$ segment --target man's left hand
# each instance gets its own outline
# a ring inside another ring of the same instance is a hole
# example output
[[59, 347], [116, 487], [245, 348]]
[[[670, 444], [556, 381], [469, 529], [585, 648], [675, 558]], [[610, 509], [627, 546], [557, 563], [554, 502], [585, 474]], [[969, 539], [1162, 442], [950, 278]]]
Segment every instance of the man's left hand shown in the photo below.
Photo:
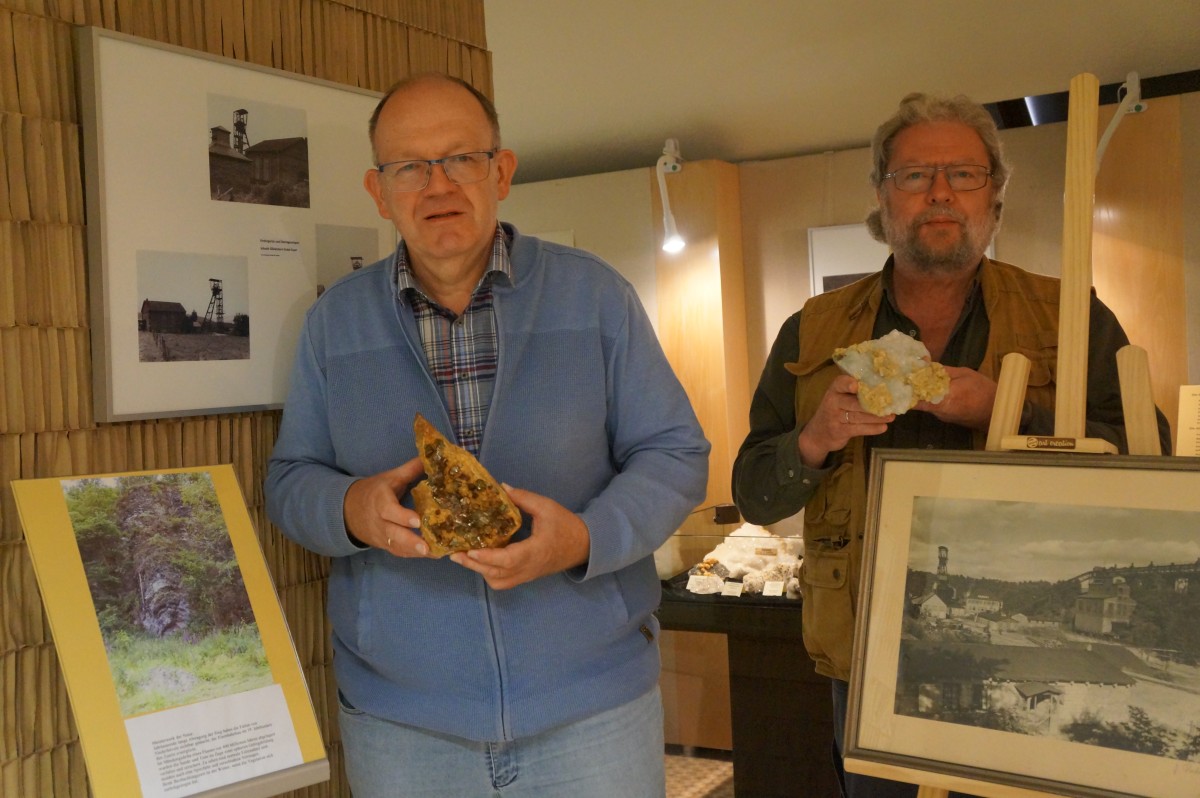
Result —
[[977, 430], [986, 431], [989, 427], [998, 384], [971, 368], [946, 366], [945, 370], [950, 377], [950, 388], [940, 403], [919, 402], [914, 408], [930, 413], [942, 421]]
[[452, 561], [481, 575], [490, 587], [497, 590], [509, 589], [549, 574], [560, 572], [586, 562], [590, 552], [590, 535], [586, 525], [581, 518], [550, 498], [526, 490], [506, 488], [508, 494], [520, 510], [532, 519], [531, 535], [526, 539], [511, 543], [503, 548], [473, 550], [451, 554]]

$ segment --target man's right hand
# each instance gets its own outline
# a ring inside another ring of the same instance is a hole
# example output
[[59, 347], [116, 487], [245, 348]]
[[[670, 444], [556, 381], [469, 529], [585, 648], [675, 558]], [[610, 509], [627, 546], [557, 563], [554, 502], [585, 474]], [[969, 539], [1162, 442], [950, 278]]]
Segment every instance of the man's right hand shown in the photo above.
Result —
[[849, 375], [841, 374], [834, 378], [824, 395], [816, 412], [800, 432], [798, 442], [802, 463], [811, 468], [821, 468], [830, 452], [841, 450], [854, 437], [879, 434], [887, 430], [887, 424], [895, 419], [895, 415], [879, 417], [864, 411], [857, 397], [858, 381]]
[[351, 484], [344, 497], [343, 516], [348, 533], [364, 544], [384, 549], [396, 556], [407, 557], [423, 557], [428, 555], [428, 547], [419, 534], [412, 531], [420, 528], [420, 517], [414, 510], [401, 506], [399, 499], [424, 472], [420, 458], [414, 458], [399, 467], [368, 477], [360, 479]]

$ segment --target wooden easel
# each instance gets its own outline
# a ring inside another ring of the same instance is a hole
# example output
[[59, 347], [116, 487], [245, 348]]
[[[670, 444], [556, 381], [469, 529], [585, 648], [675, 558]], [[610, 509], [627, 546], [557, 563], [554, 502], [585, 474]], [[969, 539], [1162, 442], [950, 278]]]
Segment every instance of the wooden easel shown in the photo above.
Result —
[[[1014, 352], [1003, 357], [986, 450], [1056, 451], [1117, 454], [1116, 448], [1107, 440], [1085, 437], [1087, 368], [1091, 279], [1091, 244], [1095, 177], [1099, 83], [1094, 75], [1083, 73], [1072, 78], [1069, 92], [1066, 178], [1054, 436], [1026, 436], [1017, 434], [1031, 363], [1025, 356]], [[1130, 344], [1117, 352], [1120, 387], [1130, 454], [1161, 455], [1146, 351]], [[918, 798], [948, 798], [950, 791], [991, 798], [1058, 798], [1052, 794], [864, 760], [847, 759], [846, 769], [856, 773], [918, 784]]]
[[[1095, 76], [1084, 72], [1071, 80], [1069, 93], [1066, 171], [1054, 436], [1027, 436], [1017, 434], [1030, 366], [1028, 359], [1019, 353], [1008, 353], [1003, 359], [986, 446], [987, 450], [1057, 451], [1117, 454], [1115, 447], [1107, 440], [1085, 437], [1090, 293], [1092, 285], [1091, 252], [1095, 175], [1099, 83]], [[1149, 377], [1148, 359], [1144, 349], [1129, 344], [1118, 351], [1117, 359], [1124, 415], [1130, 454], [1162, 455]]]

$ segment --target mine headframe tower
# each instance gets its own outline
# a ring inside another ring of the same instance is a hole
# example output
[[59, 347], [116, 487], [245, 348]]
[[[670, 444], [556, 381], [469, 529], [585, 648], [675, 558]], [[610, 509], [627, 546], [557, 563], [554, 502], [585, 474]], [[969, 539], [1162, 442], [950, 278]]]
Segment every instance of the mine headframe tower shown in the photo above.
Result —
[[222, 278], [209, 278], [211, 294], [209, 303], [202, 326], [202, 330], [209, 331], [214, 329], [214, 319], [216, 329], [224, 330], [223, 291]]

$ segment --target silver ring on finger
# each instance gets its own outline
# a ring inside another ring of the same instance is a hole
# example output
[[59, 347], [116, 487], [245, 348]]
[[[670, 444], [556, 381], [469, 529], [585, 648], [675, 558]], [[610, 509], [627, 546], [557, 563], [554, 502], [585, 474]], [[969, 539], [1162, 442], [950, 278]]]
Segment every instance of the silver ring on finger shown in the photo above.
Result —
[[847, 409], [845, 412], [845, 419], [844, 423], [848, 424], [850, 423], [850, 419], [849, 412]]

